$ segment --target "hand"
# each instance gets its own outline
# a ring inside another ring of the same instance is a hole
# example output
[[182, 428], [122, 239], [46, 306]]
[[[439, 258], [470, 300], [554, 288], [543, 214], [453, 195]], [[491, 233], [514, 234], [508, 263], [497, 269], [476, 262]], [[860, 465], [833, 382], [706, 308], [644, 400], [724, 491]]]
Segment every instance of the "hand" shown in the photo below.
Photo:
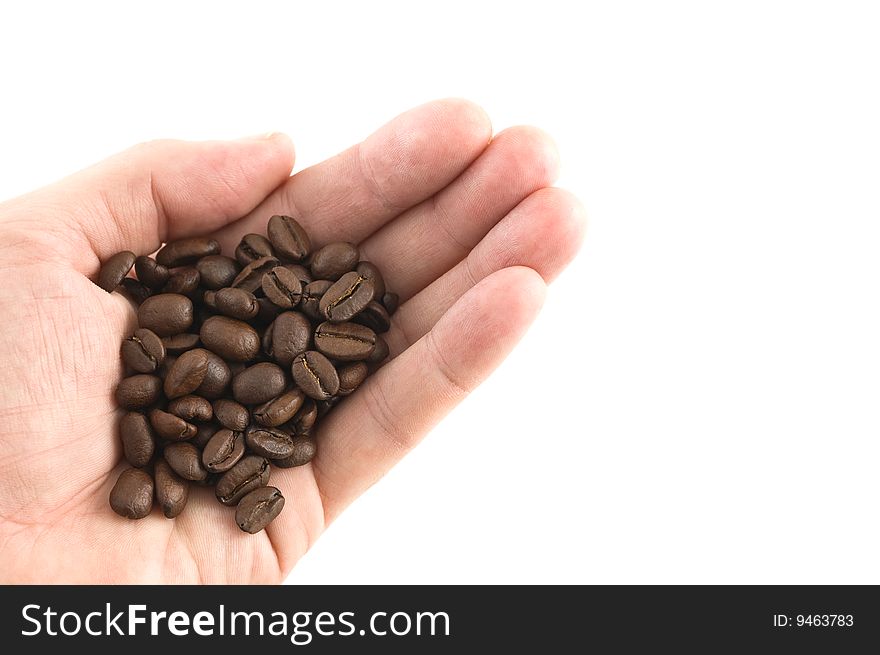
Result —
[[[514, 127], [492, 137], [489, 120], [481, 109], [460, 99], [432, 102], [399, 116], [363, 142], [330, 159], [290, 177], [294, 156], [291, 142], [282, 134], [227, 142], [160, 141], [143, 144], [48, 187], [0, 205], [0, 342], [4, 375], [0, 403], [0, 581], [97, 583], [224, 582], [280, 582], [333, 519], [355, 498], [374, 483], [499, 364], [524, 333], [542, 305], [546, 286], [576, 254], [584, 228], [584, 211], [574, 196], [550, 186], [556, 177], [557, 157], [553, 144], [535, 128]], [[307, 466], [273, 471], [273, 482], [288, 498], [283, 513], [264, 531], [254, 536], [241, 532], [210, 489], [193, 487], [186, 510], [173, 521], [156, 510], [137, 522], [116, 516], [108, 506], [108, 495], [122, 467], [113, 392], [121, 376], [119, 342], [135, 328], [135, 312], [122, 294], [108, 294], [92, 283], [102, 261], [121, 249], [149, 255], [164, 241], [194, 235], [215, 234], [229, 255], [243, 233], [264, 232], [267, 219], [276, 212], [295, 216], [318, 244], [345, 239], [359, 244], [363, 258], [375, 262], [402, 301], [387, 337], [392, 359], [331, 414], [320, 427], [318, 456]]]

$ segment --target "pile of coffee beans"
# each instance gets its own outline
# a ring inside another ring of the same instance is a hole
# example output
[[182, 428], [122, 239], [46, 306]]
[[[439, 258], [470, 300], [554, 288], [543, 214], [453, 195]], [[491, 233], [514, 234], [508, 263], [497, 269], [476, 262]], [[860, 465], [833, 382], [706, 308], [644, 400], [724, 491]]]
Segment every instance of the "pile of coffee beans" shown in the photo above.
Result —
[[353, 392], [388, 355], [388, 346], [380, 334], [386, 332], [398, 303], [397, 295], [387, 291], [379, 269], [361, 258], [356, 245], [336, 241], [313, 251], [307, 232], [292, 217], [276, 215], [269, 219], [266, 236], [248, 233], [240, 241], [232, 258], [222, 255], [216, 239], [190, 238], [168, 243], [152, 258], [121, 251], [103, 265], [96, 283], [107, 291], [123, 291], [137, 305], [138, 329], [122, 343], [121, 354], [127, 373], [116, 389], [117, 403], [125, 411], [118, 424], [125, 458], [131, 467], [121, 473], [109, 496], [113, 511], [132, 520], [149, 515], [155, 499], [167, 518], [177, 517], [186, 507], [190, 483], [213, 486], [219, 503], [236, 507], [235, 521], [244, 532], [258, 533], [281, 512], [285, 500], [280, 490], [268, 485], [271, 467], [287, 468], [307, 464], [316, 454], [315, 426], [343, 398]]

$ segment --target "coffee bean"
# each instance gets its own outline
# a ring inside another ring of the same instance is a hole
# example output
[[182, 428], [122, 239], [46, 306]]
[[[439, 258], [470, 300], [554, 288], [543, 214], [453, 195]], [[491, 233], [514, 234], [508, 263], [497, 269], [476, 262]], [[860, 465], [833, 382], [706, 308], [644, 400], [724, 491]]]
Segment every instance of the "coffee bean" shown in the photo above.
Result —
[[166, 352], [177, 355], [197, 347], [199, 344], [199, 335], [190, 333], [181, 333], [168, 337], [163, 337], [161, 340]]
[[339, 388], [339, 380], [337, 372], [330, 361], [322, 353], [315, 351], [307, 351], [295, 358], [292, 364], [292, 375], [297, 385], [308, 396], [317, 400], [324, 400], [336, 394]]
[[207, 475], [207, 471], [202, 464], [201, 458], [201, 454], [197, 448], [190, 443], [184, 442], [171, 444], [165, 447], [164, 452], [164, 457], [166, 461], [173, 470], [184, 479], [193, 481], [204, 480]]
[[142, 469], [131, 468], [122, 471], [110, 493], [110, 504], [112, 509], [121, 516], [131, 519], [140, 519], [146, 517], [150, 512], [152, 508], [154, 488], [152, 477]]
[[363, 278], [372, 282], [374, 290], [374, 297], [378, 299], [383, 297], [386, 292], [386, 286], [382, 275], [379, 269], [375, 265], [368, 261], [360, 261], [354, 270]]
[[316, 278], [336, 281], [344, 274], [354, 270], [358, 263], [359, 253], [357, 247], [347, 242], [334, 242], [326, 245], [313, 253], [310, 263], [312, 273]]
[[111, 292], [118, 287], [131, 269], [134, 264], [136, 256], [131, 251], [123, 251], [114, 255], [103, 264], [100, 270], [97, 281], [97, 285], [106, 291]]
[[208, 365], [208, 351], [198, 348], [183, 353], [179, 356], [170, 369], [164, 381], [164, 391], [167, 398], [172, 399], [192, 393], [202, 384], [207, 373]]
[[345, 274], [324, 293], [319, 303], [319, 313], [330, 321], [337, 322], [348, 321], [367, 306], [374, 296], [372, 282], [361, 277], [355, 272], [350, 272]]
[[139, 306], [148, 298], [153, 294], [148, 287], [137, 280], [130, 277], [125, 277], [118, 288], [135, 306]]
[[200, 275], [197, 269], [193, 267], [187, 267], [178, 269], [172, 273], [164, 287], [162, 289], [162, 293], [174, 293], [183, 295], [188, 297], [192, 300], [196, 299], [196, 293], [199, 287], [200, 281]]
[[206, 470], [216, 473], [226, 472], [234, 466], [245, 454], [245, 437], [243, 432], [224, 428], [217, 431], [204, 448], [202, 455], [202, 461]]
[[243, 289], [237, 288], [227, 287], [214, 292], [206, 292], [206, 301], [208, 293], [213, 294], [213, 303], [214, 307], [218, 313], [240, 320], [245, 320], [253, 318], [258, 314], [259, 308], [257, 300], [253, 294]]
[[221, 427], [213, 423], [204, 423], [197, 425], [197, 435], [188, 441], [200, 449], [203, 449], [214, 435]]
[[295, 357], [308, 349], [312, 333], [311, 325], [306, 317], [297, 312], [284, 312], [277, 317], [264, 333], [263, 342], [263, 350], [278, 363], [285, 367], [290, 365]]
[[213, 417], [213, 411], [211, 403], [204, 398], [194, 395], [188, 395], [172, 400], [168, 405], [168, 412], [177, 416], [189, 422], [195, 421], [200, 422], [210, 421]]
[[287, 263], [282, 266], [294, 274], [300, 281], [302, 288], [313, 281], [313, 276], [305, 266], [298, 264]]
[[232, 379], [232, 372], [228, 364], [224, 360], [214, 353], [206, 350], [207, 364], [205, 376], [199, 387], [195, 390], [196, 394], [210, 400], [217, 399], [222, 395], [229, 385]]
[[317, 407], [318, 411], [318, 419], [320, 419], [328, 413], [341, 400], [341, 397], [335, 396], [324, 400], [320, 400], [316, 402]]
[[138, 307], [138, 323], [141, 328], [150, 329], [161, 337], [170, 336], [184, 332], [192, 325], [194, 313], [192, 301], [185, 296], [177, 294], [163, 294], [150, 296]]
[[294, 273], [282, 266], [278, 266], [262, 276], [261, 285], [265, 296], [275, 304], [282, 308], [287, 309], [294, 307], [299, 303], [302, 295], [301, 282]]
[[200, 274], [201, 284], [205, 289], [216, 290], [229, 286], [241, 270], [241, 267], [236, 260], [230, 258], [222, 255], [210, 255], [199, 260], [196, 264], [196, 268]]
[[368, 327], [354, 323], [332, 323], [328, 321], [320, 324], [315, 330], [314, 341], [316, 349], [328, 357], [342, 361], [354, 361], [366, 359], [373, 351], [376, 341], [376, 333]]
[[387, 332], [390, 328], [390, 317], [383, 305], [376, 301], [371, 301], [359, 314], [351, 320], [356, 323], [366, 326], [376, 333], [379, 334]]
[[320, 300], [333, 283], [328, 280], [315, 280], [304, 287], [302, 300], [300, 306], [300, 310], [313, 320], [322, 321], [325, 319], [320, 312], [319, 308]]
[[378, 364], [384, 361], [389, 356], [389, 348], [386, 341], [380, 336], [376, 336], [376, 343], [373, 351], [367, 359], [366, 361], [371, 364]]
[[122, 379], [116, 389], [116, 399], [118, 404], [125, 409], [140, 409], [153, 404], [159, 400], [161, 394], [162, 382], [160, 378], [154, 375], [140, 374]]
[[238, 526], [241, 530], [250, 534], [256, 534], [262, 530], [279, 515], [283, 508], [285, 500], [278, 488], [266, 486], [253, 490], [241, 499], [236, 509], [235, 519]]
[[279, 260], [274, 257], [264, 257], [248, 263], [235, 278], [232, 283], [231, 287], [243, 289], [251, 293], [255, 293], [259, 289], [261, 289], [262, 280], [262, 276], [280, 264]]
[[212, 316], [202, 326], [200, 332], [201, 341], [206, 347], [226, 360], [241, 362], [246, 362], [252, 359], [258, 354], [260, 347], [260, 338], [256, 331], [248, 324], [242, 321], [224, 316]]
[[272, 399], [282, 393], [286, 385], [285, 372], [276, 364], [263, 362], [256, 364], [246, 369], [234, 377], [232, 383], [233, 398], [243, 404], [260, 404]]
[[120, 434], [123, 445], [125, 459], [134, 467], [142, 467], [148, 464], [155, 452], [155, 440], [150, 424], [145, 415], [139, 412], [128, 412], [120, 419]]
[[123, 361], [129, 368], [141, 373], [152, 373], [156, 371], [164, 360], [166, 353], [162, 340], [151, 330], [140, 328], [122, 343], [121, 353]]
[[302, 390], [296, 388], [287, 391], [275, 398], [254, 408], [253, 415], [255, 422], [262, 426], [276, 427], [291, 420], [301, 407], [305, 399]]
[[149, 414], [149, 421], [156, 435], [163, 439], [171, 441], [181, 441], [190, 439], [196, 435], [197, 431], [195, 426], [181, 418], [175, 415], [160, 409], [152, 409]]
[[219, 423], [230, 430], [239, 431], [245, 430], [248, 424], [250, 416], [246, 407], [235, 401], [228, 399], [219, 399], [214, 401], [213, 406], [214, 415]]
[[311, 248], [309, 237], [299, 223], [290, 216], [275, 215], [269, 219], [267, 227], [267, 237], [280, 258], [293, 262], [299, 262], [309, 255]]
[[151, 289], [155, 290], [164, 286], [170, 276], [170, 273], [167, 267], [158, 264], [153, 258], [146, 256], [141, 256], [136, 258], [134, 265], [135, 270], [138, 280]]
[[215, 490], [218, 500], [226, 506], [235, 505], [247, 494], [257, 488], [267, 486], [270, 474], [270, 468], [268, 460], [262, 457], [251, 455], [243, 458], [237, 463], [218, 480]]
[[246, 443], [251, 453], [271, 459], [283, 459], [293, 454], [293, 441], [292, 436], [282, 431], [267, 427], [251, 427], [246, 434]]
[[257, 234], [246, 234], [241, 240], [235, 251], [235, 256], [238, 262], [243, 266], [263, 257], [275, 257], [275, 253], [269, 241], [264, 236]]
[[220, 243], [214, 239], [196, 237], [183, 239], [169, 243], [160, 249], [156, 255], [156, 261], [161, 265], [172, 268], [195, 263], [200, 258], [220, 253]]
[[317, 405], [313, 399], [307, 398], [302, 407], [291, 423], [291, 425], [297, 435], [301, 435], [310, 433], [317, 419]]
[[344, 396], [351, 394], [366, 378], [369, 372], [368, 365], [364, 362], [355, 362], [339, 367], [338, 372], [340, 383], [338, 394]]
[[299, 435], [293, 438], [293, 453], [286, 458], [277, 460], [273, 460], [273, 464], [280, 468], [290, 468], [304, 465], [313, 459], [317, 451], [317, 446], [314, 439], [305, 435]]
[[399, 298], [398, 294], [390, 292], [386, 292], [382, 297], [382, 303], [389, 315], [393, 315], [397, 311], [399, 304]]
[[175, 473], [164, 459], [160, 458], [156, 462], [154, 467], [155, 489], [156, 499], [166, 518], [174, 518], [180, 514], [187, 504], [189, 489], [189, 483]]

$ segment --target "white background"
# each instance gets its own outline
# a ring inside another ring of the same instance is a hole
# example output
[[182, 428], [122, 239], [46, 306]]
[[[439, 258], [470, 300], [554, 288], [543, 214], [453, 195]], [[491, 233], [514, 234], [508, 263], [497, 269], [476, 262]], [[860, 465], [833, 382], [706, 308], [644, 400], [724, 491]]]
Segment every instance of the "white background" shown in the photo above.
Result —
[[[292, 582], [606, 582], [879, 582], [878, 463], [880, 181], [880, 22], [868, 3], [842, 2], [543, 2], [524, 3], [169, 3], [17, 3], [0, 11], [0, 198], [18, 194], [134, 143], [156, 137], [215, 138], [278, 130], [294, 136], [300, 169], [349, 146], [396, 113], [434, 97], [464, 95], [486, 106], [498, 130], [517, 123], [537, 123], [556, 137], [564, 160], [562, 184], [584, 197], [592, 230], [579, 258], [552, 289], [543, 315], [514, 355], [410, 456], [339, 519], [288, 579]], [[562, 377], [570, 384], [549, 388], [540, 381]]]

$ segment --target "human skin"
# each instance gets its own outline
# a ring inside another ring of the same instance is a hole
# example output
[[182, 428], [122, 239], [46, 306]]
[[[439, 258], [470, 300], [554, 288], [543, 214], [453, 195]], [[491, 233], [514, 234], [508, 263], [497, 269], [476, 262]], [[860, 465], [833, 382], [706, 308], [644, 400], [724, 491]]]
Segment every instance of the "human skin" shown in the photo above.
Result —
[[[156, 141], [142, 144], [40, 190], [0, 204], [0, 346], [5, 380], [0, 395], [0, 582], [13, 583], [279, 583], [337, 515], [403, 457], [447, 413], [492, 372], [517, 343], [541, 308], [547, 285], [577, 253], [586, 223], [581, 203], [568, 192], [552, 187], [559, 164], [555, 147], [545, 134], [533, 127], [513, 127], [494, 135], [486, 112], [468, 101], [451, 99], [428, 103], [398, 116], [360, 144], [291, 177], [294, 155], [291, 140], [280, 133], [227, 142]], [[359, 244], [362, 258], [376, 263], [402, 302], [387, 336], [392, 359], [321, 423], [319, 455], [307, 466], [273, 471], [272, 484], [284, 490], [286, 505], [278, 519], [258, 535], [243, 534], [209, 488], [192, 487], [186, 511], [173, 521], [156, 509], [142, 521], [126, 520], [109, 510], [108, 494], [123, 467], [113, 392], [122, 374], [119, 344], [136, 326], [134, 309], [120, 293], [108, 294], [93, 283], [101, 263], [120, 250], [151, 254], [165, 241], [193, 235], [216, 235], [228, 255], [245, 232], [264, 232], [268, 217], [277, 213], [295, 216], [318, 245], [342, 239]]]

